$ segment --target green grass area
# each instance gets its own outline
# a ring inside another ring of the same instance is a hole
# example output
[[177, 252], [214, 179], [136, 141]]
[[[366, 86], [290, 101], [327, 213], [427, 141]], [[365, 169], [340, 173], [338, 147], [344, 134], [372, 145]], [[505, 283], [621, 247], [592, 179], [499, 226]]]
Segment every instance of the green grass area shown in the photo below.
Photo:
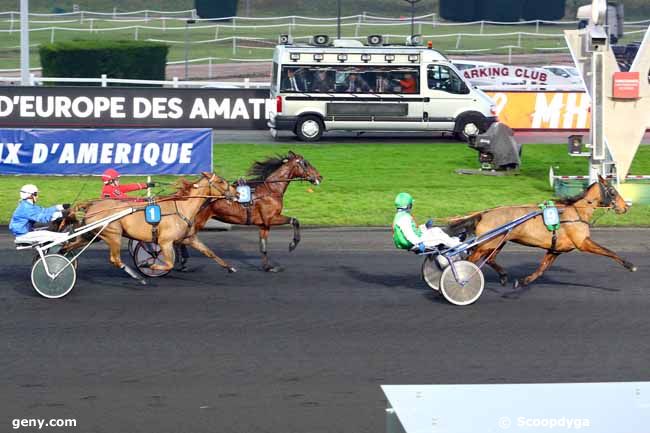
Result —
[[[296, 20], [295, 25], [286, 19], [263, 21], [241, 21], [234, 23], [223, 23], [199, 22], [188, 27], [189, 58], [219, 57], [218, 62], [232, 62], [227, 59], [270, 59], [279, 34], [289, 33], [295, 37], [305, 37], [320, 33], [336, 36], [336, 26], [334, 22], [319, 23], [316, 27], [313, 21]], [[180, 61], [185, 59], [185, 21], [160, 20], [112, 22], [86, 19], [82, 22], [62, 22], [71, 19], [63, 17], [61, 23], [32, 23], [30, 37], [31, 67], [39, 67], [38, 44], [76, 39], [151, 40], [171, 41], [168, 61]], [[430, 37], [436, 49], [447, 52], [458, 49], [467, 50], [489, 49], [489, 53], [508, 53], [506, 46], [515, 46], [513, 53], [531, 53], [540, 48], [566, 48], [562, 34], [563, 30], [571, 27], [552, 25], [514, 25], [508, 26], [484, 25], [439, 26], [428, 21], [416, 26], [416, 31]], [[384, 25], [369, 23], [357, 27], [356, 20], [343, 22], [342, 36], [367, 36], [373, 34], [396, 35], [388, 37], [389, 42], [403, 44], [410, 31], [410, 23], [406, 20], [397, 23]], [[2, 68], [19, 68], [19, 54], [20, 36], [16, 23], [12, 32], [4, 33], [0, 41], [0, 58], [3, 64]], [[228, 38], [233, 36], [263, 38], [263, 42], [239, 40], [235, 49], [231, 40], [217, 42], [195, 43], [220, 38]], [[511, 35], [499, 36], [499, 34], [520, 32], [529, 33], [537, 32], [552, 36]], [[128, 29], [112, 31], [101, 31], [105, 29], [128, 26], [142, 26], [137, 29]], [[0, 29], [12, 29], [10, 22], [3, 18], [0, 22]], [[633, 35], [620, 42], [639, 39], [641, 35]], [[55, 30], [36, 30], [56, 27]], [[296, 39], [305, 43], [308, 39]], [[454, 34], [463, 33], [460, 38]], [[48, 22], [53, 18], [45, 18]]]
[[[303, 154], [324, 176], [324, 182], [317, 187], [304, 183], [295, 183], [290, 186], [285, 202], [285, 214], [299, 218], [305, 224], [322, 225], [387, 226], [392, 222], [394, 196], [401, 191], [411, 192], [416, 200], [414, 214], [422, 220], [431, 216], [444, 217], [459, 215], [499, 205], [537, 203], [552, 197], [553, 193], [548, 184], [548, 168], [553, 165], [558, 174], [580, 174], [586, 172], [586, 160], [567, 156], [565, 145], [524, 145], [523, 164], [520, 176], [501, 177], [456, 175], [455, 168], [474, 168], [478, 165], [476, 153], [461, 144], [396, 144], [364, 145], [327, 144], [263, 145], [229, 144], [215, 146], [214, 155], [215, 172], [229, 179], [235, 179], [244, 174], [254, 160], [290, 150]], [[102, 182], [96, 177], [28, 177], [4, 176], [0, 181], [0, 223], [6, 224], [18, 200], [18, 189], [24, 183], [36, 183], [41, 190], [41, 204], [46, 205], [98, 197]], [[650, 206], [635, 205], [628, 214], [622, 216], [608, 215], [599, 220], [598, 225], [650, 225]], [[632, 172], [641, 174], [650, 172], [650, 147], [644, 146], [639, 149]], [[174, 180], [169, 176], [158, 180]], [[137, 178], [124, 178], [129, 181]]]
[[[223, 58], [215, 63], [232, 62], [227, 59], [271, 59], [279, 34], [288, 33], [297, 38], [322, 33], [336, 36], [336, 25], [332, 21], [322, 27], [314, 27], [312, 22], [298, 20], [295, 26], [284, 18], [279, 20], [230, 23], [211, 23], [201, 22], [187, 26], [188, 58], [193, 59], [209, 57]], [[85, 19], [81, 22], [55, 24], [49, 23], [31, 23], [30, 43], [31, 67], [39, 67], [38, 45], [54, 41], [63, 41], [75, 39], [129, 39], [169, 41], [170, 51], [167, 61], [180, 61], [185, 59], [185, 25], [183, 21], [165, 20], [110, 22]], [[566, 46], [562, 36], [562, 26], [541, 26], [537, 29], [534, 25], [500, 26], [485, 26], [482, 30], [479, 25], [445, 27], [424, 23], [416, 25], [417, 31], [425, 35], [436, 35], [432, 40], [435, 48], [444, 51], [459, 49], [469, 50], [489, 48], [491, 53], [508, 53], [504, 46], [521, 46], [512, 52], [518, 53], [535, 52], [535, 48], [562, 48]], [[406, 21], [393, 25], [362, 25], [357, 28], [356, 24], [348, 21], [342, 25], [342, 35], [346, 37], [376, 34], [395, 35], [388, 38], [389, 42], [403, 44], [410, 33], [410, 24]], [[3, 68], [18, 68], [20, 63], [20, 35], [16, 26], [14, 32], [4, 33], [0, 43], [0, 58], [3, 62]], [[248, 41], [239, 38], [234, 49], [232, 40], [202, 43], [195, 42], [234, 37], [263, 38], [263, 41]], [[516, 35], [501, 36], [497, 34], [523, 32], [534, 33], [538, 31], [555, 37]], [[100, 29], [140, 26], [137, 30], [133, 28], [116, 31], [104, 31]], [[10, 30], [10, 23], [0, 20], [0, 29]], [[488, 36], [467, 36], [480, 33]], [[459, 39], [456, 33], [465, 33]], [[296, 39], [305, 43], [309, 39]], [[56, 30], [46, 30], [54, 26]], [[93, 32], [80, 30], [90, 30], [92, 25]]]

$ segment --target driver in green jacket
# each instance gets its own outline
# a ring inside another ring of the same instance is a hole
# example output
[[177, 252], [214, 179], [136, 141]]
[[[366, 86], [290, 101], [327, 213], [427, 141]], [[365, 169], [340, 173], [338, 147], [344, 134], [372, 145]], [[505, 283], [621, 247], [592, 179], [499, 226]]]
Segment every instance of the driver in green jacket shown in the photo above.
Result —
[[425, 225], [418, 227], [417, 226], [411, 212], [414, 200], [410, 194], [403, 192], [397, 195], [395, 199], [395, 204], [397, 211], [393, 221], [393, 240], [396, 247], [400, 249], [407, 249], [423, 253], [429, 248], [433, 248], [441, 244], [451, 248], [461, 243], [457, 237], [452, 237], [448, 235], [441, 229], [433, 226], [433, 221], [429, 220]]

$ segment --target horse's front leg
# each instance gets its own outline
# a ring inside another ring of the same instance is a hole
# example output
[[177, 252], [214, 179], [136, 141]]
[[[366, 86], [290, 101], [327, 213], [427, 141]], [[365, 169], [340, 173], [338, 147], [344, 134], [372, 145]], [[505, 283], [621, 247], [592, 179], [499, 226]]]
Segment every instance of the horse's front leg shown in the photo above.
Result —
[[217, 263], [224, 268], [228, 270], [229, 273], [233, 273], [237, 271], [234, 267], [230, 265], [218, 256], [208, 247], [195, 235], [183, 240], [183, 244], [186, 244], [192, 247], [207, 257], [213, 259]]
[[634, 272], [637, 270], [636, 266], [624, 259], [619, 256], [614, 252], [600, 245], [594, 241], [590, 237], [586, 237], [578, 244], [575, 246], [581, 251], [591, 253], [611, 258], [632, 272]]
[[278, 215], [271, 218], [267, 224], [270, 226], [291, 224], [293, 229], [293, 238], [289, 246], [289, 251], [291, 252], [295, 250], [301, 239], [300, 228], [300, 223], [298, 219], [293, 217], [289, 217], [282, 215]]

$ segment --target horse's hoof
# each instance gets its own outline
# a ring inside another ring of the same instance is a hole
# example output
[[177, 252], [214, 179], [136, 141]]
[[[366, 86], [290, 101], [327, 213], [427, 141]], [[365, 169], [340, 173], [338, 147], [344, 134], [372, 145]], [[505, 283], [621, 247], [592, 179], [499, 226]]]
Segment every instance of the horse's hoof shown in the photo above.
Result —
[[631, 263], [629, 262], [625, 262], [624, 265], [628, 270], [632, 272], [636, 272], [637, 271], [637, 267]]
[[507, 285], [508, 281], [508, 277], [507, 275], [503, 275], [499, 277], [500, 284], [504, 287]]
[[521, 281], [518, 279], [516, 279], [513, 283], [512, 287], [514, 288], [512, 289], [518, 289], [525, 286], [525, 284]]
[[183, 265], [184, 266], [181, 266], [176, 269], [178, 272], [182, 272], [184, 273], [189, 272], [189, 268], [187, 266]]
[[289, 252], [293, 252], [296, 248], [298, 243], [294, 241], [292, 241], [289, 246]]
[[139, 280], [138, 280], [141, 285], [145, 286], [147, 285], [147, 281], [145, 279], [141, 279]]
[[278, 273], [283, 271], [283, 268], [278, 266], [270, 266], [266, 268], [265, 269], [266, 272], [274, 273]]
[[228, 267], [227, 269], [228, 273], [236, 273], [237, 271], [238, 270], [234, 267]]

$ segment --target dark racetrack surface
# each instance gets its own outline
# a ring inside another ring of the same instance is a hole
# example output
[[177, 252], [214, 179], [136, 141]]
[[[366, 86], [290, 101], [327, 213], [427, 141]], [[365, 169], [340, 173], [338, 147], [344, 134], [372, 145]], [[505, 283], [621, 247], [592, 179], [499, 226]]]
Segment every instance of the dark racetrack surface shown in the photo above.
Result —
[[[407, 384], [650, 380], [650, 290], [647, 283], [650, 272], [647, 230], [597, 231], [593, 238], [624, 254], [640, 268], [632, 274], [608, 259], [575, 253], [561, 257], [550, 271], [529, 290], [507, 297], [491, 271], [486, 271], [487, 287], [482, 298], [469, 308], [453, 307], [432, 294], [419, 279], [420, 258], [392, 249], [389, 232], [377, 230], [323, 229], [303, 231], [303, 242], [294, 253], [288, 254], [289, 231], [271, 232], [271, 256], [287, 268], [285, 272], [271, 275], [258, 271], [256, 232], [248, 230], [202, 234], [207, 243], [240, 269], [231, 276], [206, 259], [193, 256], [189, 274], [174, 273], [143, 288], [107, 264], [105, 245], [95, 246], [81, 258], [78, 285], [67, 298], [55, 302], [35, 296], [29, 281], [30, 252], [16, 253], [8, 236], [0, 235], [0, 431], [10, 431], [13, 418], [77, 418], [76, 432], [236, 433], [273, 432], [284, 433], [383, 432], [385, 401], [380, 384]], [[512, 247], [500, 259], [517, 277], [533, 271], [542, 252]]]

